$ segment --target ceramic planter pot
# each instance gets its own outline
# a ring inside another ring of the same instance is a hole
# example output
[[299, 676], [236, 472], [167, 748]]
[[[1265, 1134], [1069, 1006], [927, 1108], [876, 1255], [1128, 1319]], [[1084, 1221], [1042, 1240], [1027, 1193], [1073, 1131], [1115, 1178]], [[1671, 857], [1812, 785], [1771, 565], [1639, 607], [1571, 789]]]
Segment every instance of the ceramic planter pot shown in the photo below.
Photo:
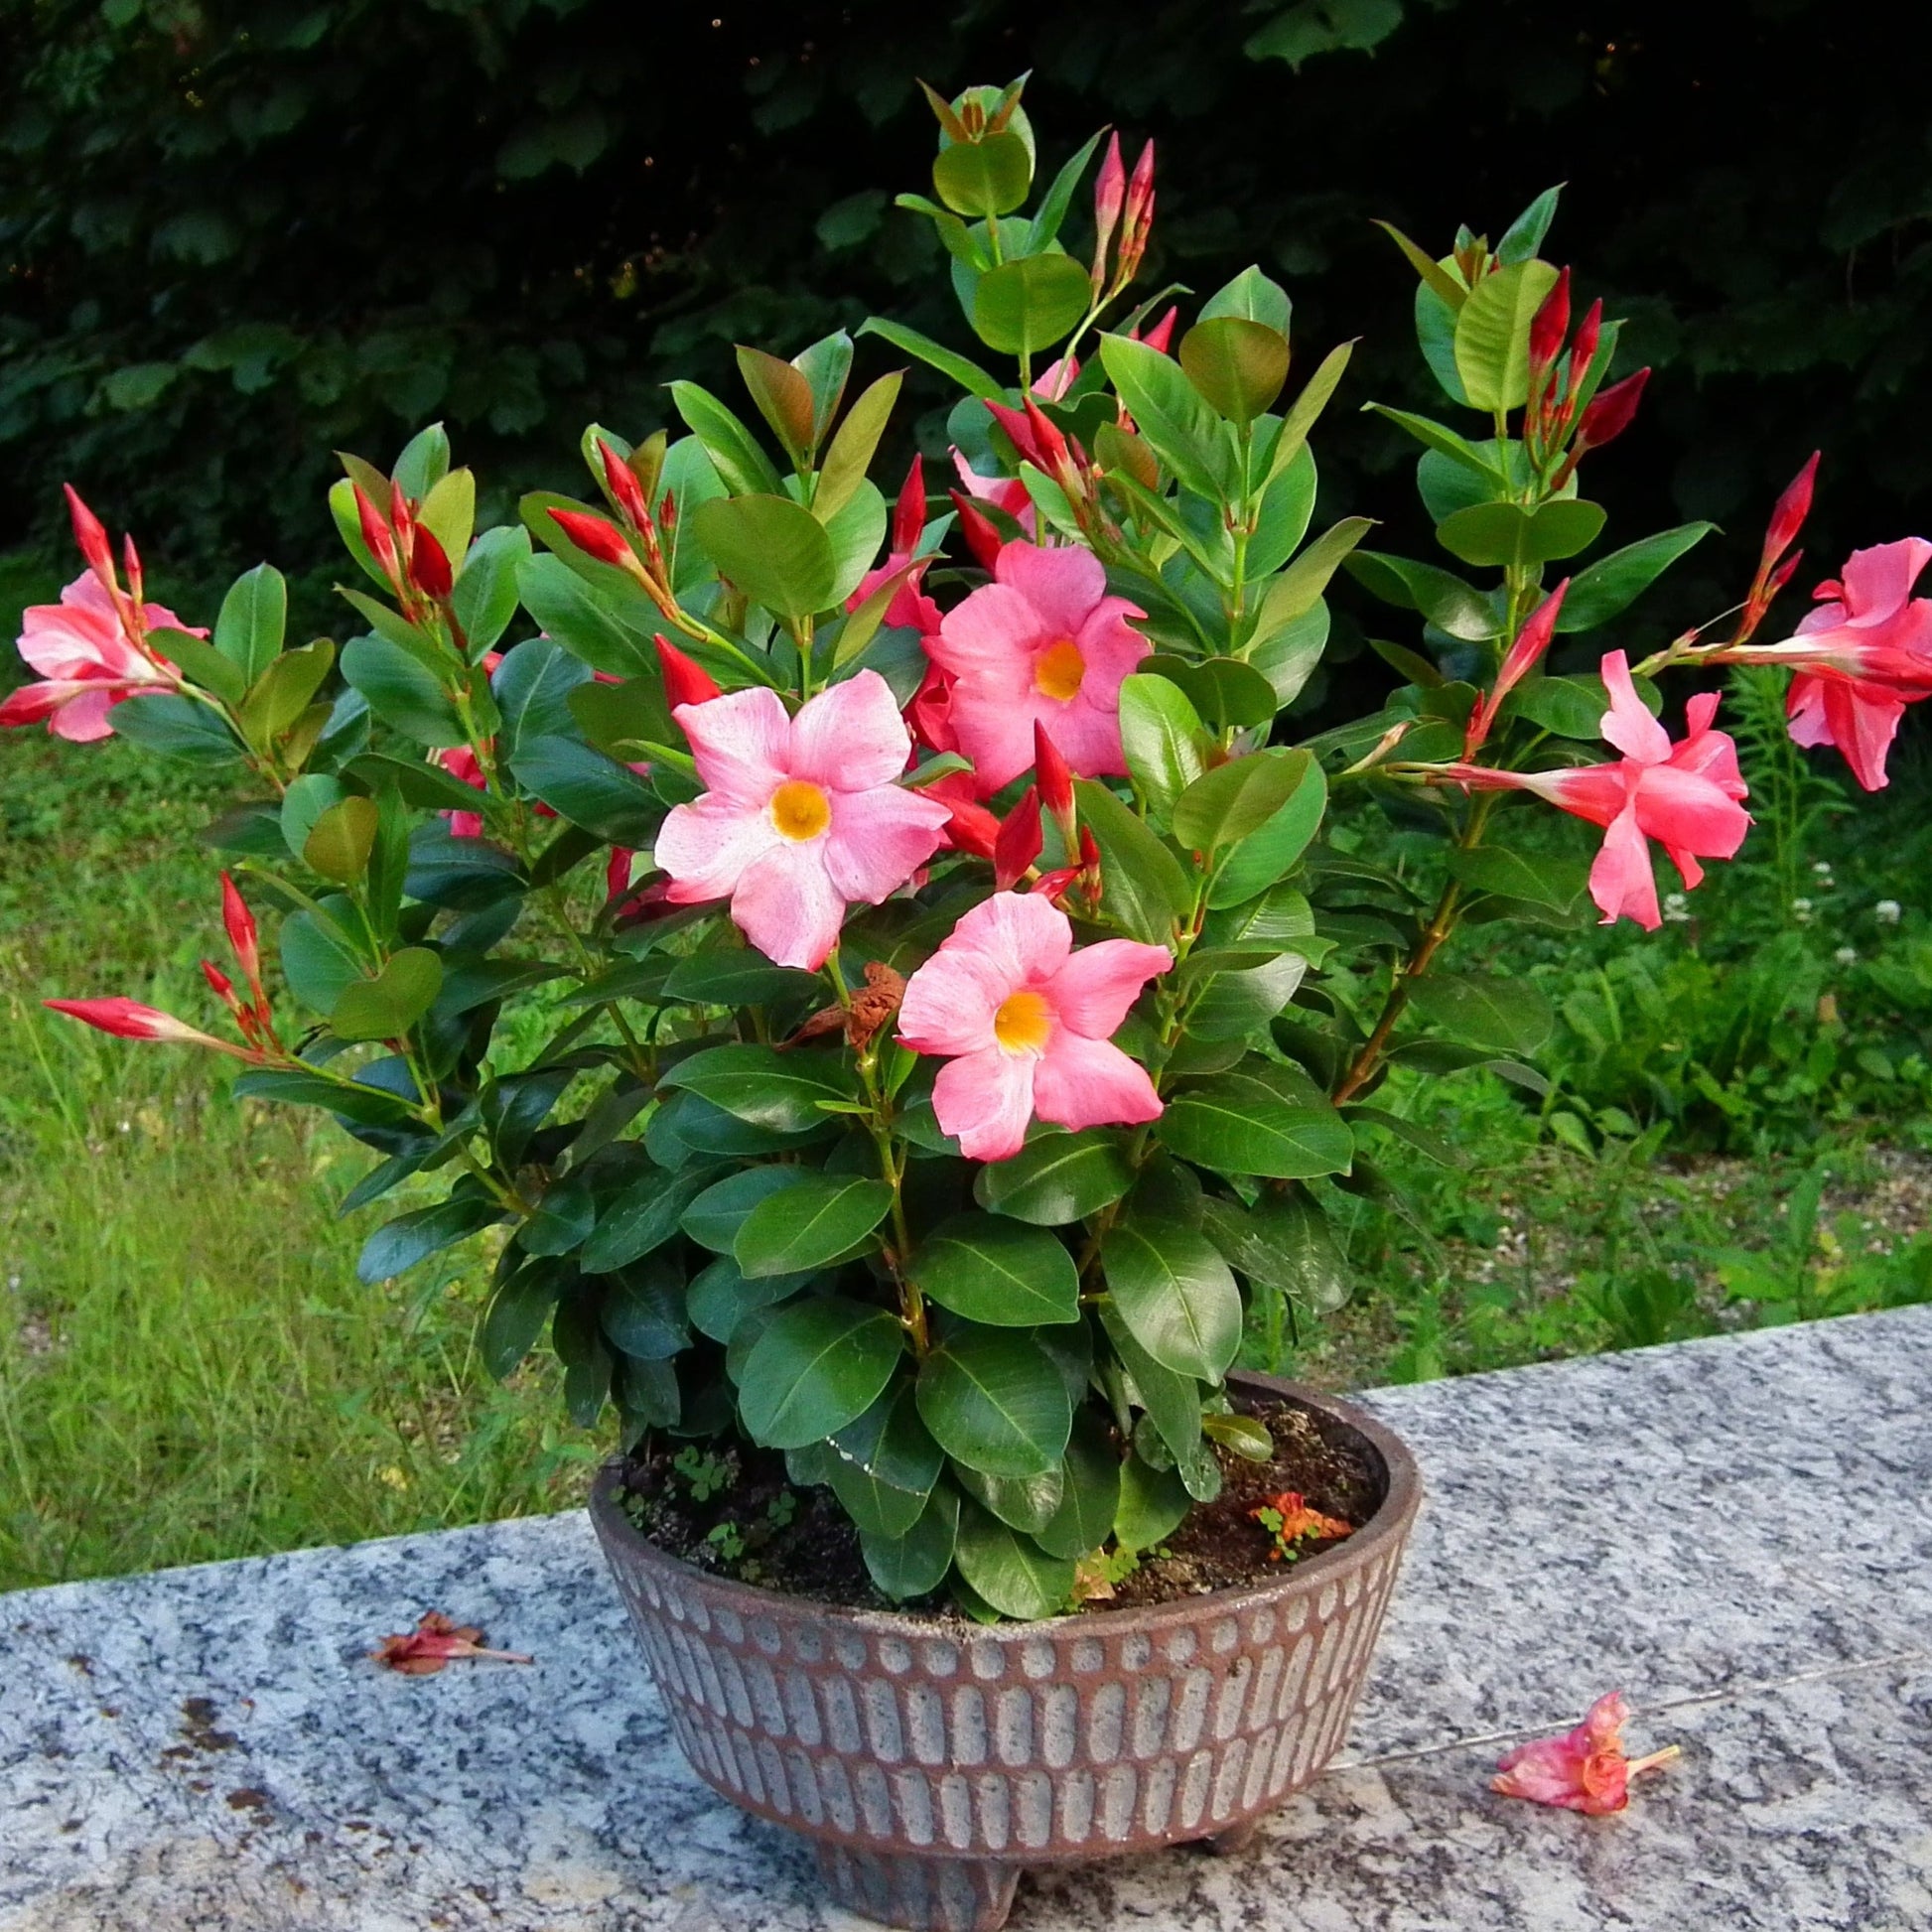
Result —
[[1197, 1839], [1225, 1852], [1246, 1843], [1262, 1817], [1319, 1774], [1344, 1740], [1422, 1492], [1414, 1461], [1396, 1437], [1355, 1407], [1275, 1378], [1237, 1374], [1230, 1381], [1252, 1395], [1288, 1399], [1348, 1430], [1383, 1471], [1383, 1498], [1370, 1521], [1344, 1542], [1258, 1585], [1148, 1606], [994, 1626], [835, 1607], [713, 1577], [665, 1554], [641, 1536], [620, 1509], [615, 1465], [599, 1477], [590, 1510], [683, 1749], [699, 1775], [739, 1807], [813, 1839], [828, 1888], [844, 1907], [914, 1932], [997, 1932], [1025, 1866], [1081, 1863]]

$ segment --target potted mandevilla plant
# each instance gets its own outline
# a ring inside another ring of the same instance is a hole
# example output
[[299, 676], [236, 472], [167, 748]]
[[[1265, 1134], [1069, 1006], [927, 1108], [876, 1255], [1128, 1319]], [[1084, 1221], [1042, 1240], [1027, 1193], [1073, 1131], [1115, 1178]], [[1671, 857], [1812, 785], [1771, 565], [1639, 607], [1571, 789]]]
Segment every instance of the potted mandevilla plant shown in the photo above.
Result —
[[[1351, 1407], [1236, 1368], [1243, 1342], [1347, 1293], [1326, 1213], [1333, 1189], [1378, 1190], [1377, 1139], [1430, 1137], [1376, 1100], [1389, 1075], [1491, 1067], [1527, 1085], [1549, 1015], [1530, 985], [1441, 968], [1461, 919], [1658, 918], [1652, 840], [1692, 885], [1746, 836], [1745, 786], [1706, 689], [1679, 737], [1660, 715], [1658, 672], [1745, 661], [1789, 667], [1794, 737], [1837, 744], [1869, 786], [1904, 703], [1932, 692], [1932, 606], [1909, 596], [1926, 544], [1862, 551], [1788, 643], [1750, 641], [1789, 575], [1812, 468], [1787, 492], [1735, 621], [1554, 674], [1551, 648], [1613, 620], [1710, 526], [1693, 523], [1593, 557], [1606, 514], [1580, 489], [1589, 455], [1630, 423], [1646, 372], [1608, 382], [1617, 331], [1541, 257], [1554, 190], [1490, 244], [1464, 231], [1441, 259], [1407, 240], [1422, 350], [1464, 427], [1383, 410], [1423, 447], [1417, 476], [1446, 563], [1377, 553], [1356, 516], [1309, 537], [1317, 477], [1309, 438], [1350, 358], [1337, 346], [1291, 395], [1289, 297], [1251, 268], [1177, 322], [1165, 297], [1132, 301], [1154, 214], [1153, 157], [1087, 141], [1034, 204], [1035, 145], [1016, 84], [939, 99], [931, 219], [971, 331], [1002, 372], [885, 320], [860, 331], [958, 383], [942, 496], [915, 459], [893, 507], [872, 474], [904, 371], [853, 388], [854, 341], [738, 357], [752, 410], [675, 381], [680, 436], [584, 432], [596, 501], [528, 495], [518, 525], [476, 531], [474, 482], [433, 427], [387, 473], [351, 458], [331, 506], [360, 575], [350, 640], [286, 646], [284, 582], [265, 564], [239, 579], [207, 631], [146, 601], [140, 565], [69, 492], [86, 570], [21, 638], [41, 674], [0, 716], [245, 774], [242, 798], [211, 826], [235, 970], [206, 965], [231, 1037], [120, 998], [50, 1003], [109, 1033], [195, 1043], [244, 1061], [236, 1092], [324, 1108], [380, 1156], [348, 1204], [408, 1190], [360, 1264], [373, 1283], [474, 1236], [493, 1245], [483, 1352], [505, 1375], [548, 1333], [574, 1420], [619, 1428], [592, 1512], [692, 1763], [732, 1800], [814, 1837], [841, 1899], [902, 1926], [997, 1926], [1022, 1866], [1188, 1838], [1233, 1845], [1341, 1743], [1420, 1493], [1402, 1446]], [[1377, 714], [1302, 742], [1285, 716], [1322, 662], [1330, 579], [1342, 569], [1423, 625], [1414, 644], [1377, 644], [1401, 680]], [[1436, 868], [1399, 875], [1365, 861], [1328, 812], [1341, 788], [1441, 832]], [[1604, 828], [1588, 870], [1508, 836], [1546, 802]], [[1097, 154], [1084, 258], [1059, 238]], [[279, 986], [270, 991], [253, 906], [278, 913]]]

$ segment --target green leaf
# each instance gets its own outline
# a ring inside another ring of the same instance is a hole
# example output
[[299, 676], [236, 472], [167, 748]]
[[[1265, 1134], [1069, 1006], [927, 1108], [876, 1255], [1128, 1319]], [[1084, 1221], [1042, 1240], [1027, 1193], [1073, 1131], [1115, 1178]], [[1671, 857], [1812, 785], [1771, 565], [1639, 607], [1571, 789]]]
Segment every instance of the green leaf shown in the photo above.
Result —
[[1343, 343], [1325, 356], [1285, 415], [1270, 456], [1264, 485], [1270, 485], [1299, 459], [1313, 425], [1334, 393], [1351, 358], [1353, 343]]
[[1318, 761], [1305, 750], [1298, 749], [1285, 756], [1300, 771], [1295, 788], [1282, 807], [1224, 858], [1208, 889], [1208, 905], [1219, 908], [1243, 903], [1273, 886], [1299, 861], [1320, 825], [1327, 803], [1326, 779]]
[[162, 628], [149, 632], [150, 644], [175, 663], [193, 683], [220, 697], [231, 706], [238, 704], [247, 689], [247, 680], [240, 666], [211, 644], [187, 632]]
[[593, 685], [590, 667], [549, 638], [530, 638], [505, 652], [490, 679], [491, 693], [501, 717], [496, 739], [498, 756], [514, 760], [525, 745], [550, 735], [574, 739], [579, 729], [570, 698], [576, 690]]
[[970, 393], [981, 398], [1004, 400], [1004, 385], [971, 360], [947, 348], [918, 332], [883, 318], [870, 318], [858, 330], [859, 335], [876, 335], [955, 381]]
[[1393, 556], [1357, 550], [1345, 560], [1345, 569], [1373, 595], [1400, 609], [1420, 612], [1427, 621], [1454, 637], [1468, 641], [1484, 641], [1501, 634], [1503, 615], [1489, 598], [1447, 571], [1429, 564]]
[[771, 1164], [746, 1169], [710, 1182], [692, 1197], [679, 1218], [684, 1232], [699, 1245], [727, 1255], [734, 1251], [739, 1233], [754, 1209], [776, 1194], [801, 1185], [816, 1177], [807, 1170], [795, 1166]]
[[418, 520], [431, 532], [456, 571], [461, 569], [469, 551], [475, 522], [476, 486], [474, 473], [464, 467], [442, 475], [423, 496]]
[[605, 1335], [621, 1353], [639, 1360], [669, 1360], [691, 1345], [691, 1336], [686, 1317], [683, 1284], [677, 1271], [660, 1259], [619, 1276], [601, 1304], [600, 1318]]
[[506, 1380], [536, 1343], [552, 1313], [557, 1300], [557, 1276], [549, 1267], [525, 1265], [507, 1278], [493, 1294], [481, 1328], [479, 1351], [488, 1374], [497, 1381]]
[[1558, 632], [1585, 631], [1608, 621], [1628, 607], [1665, 570], [1718, 526], [1701, 520], [1676, 527], [1619, 549], [1575, 575], [1556, 624]]
[[551, 637], [595, 669], [625, 678], [657, 675], [649, 633], [623, 609], [553, 554], [522, 558], [514, 567], [516, 590], [532, 620]]
[[398, 1276], [425, 1259], [501, 1218], [501, 1209], [491, 1200], [473, 1197], [458, 1197], [399, 1216], [374, 1232], [364, 1244], [357, 1261], [357, 1278], [370, 1286]]
[[777, 494], [780, 487], [777, 473], [744, 422], [716, 397], [696, 383], [680, 380], [669, 383], [675, 408], [701, 444], [726, 488], [737, 495]]
[[1201, 775], [1204, 767], [1205, 727], [1185, 692], [1164, 676], [1135, 673], [1125, 678], [1120, 689], [1120, 726], [1124, 753], [1130, 775], [1151, 810], [1165, 816], [1171, 811], [1176, 798]]
[[817, 976], [797, 969], [774, 966], [758, 953], [735, 945], [694, 953], [677, 962], [663, 986], [666, 999], [682, 1003], [723, 1006], [770, 1005], [801, 1000], [824, 1001], [827, 988]]
[[[1508, 715], [1522, 717], [1556, 735], [1577, 740], [1594, 740], [1600, 737], [1602, 720], [1608, 708], [1608, 693], [1597, 676], [1546, 676], [1527, 679], [1505, 700]], [[1651, 687], [1646, 680], [1635, 685], [1641, 696]]]
[[867, 1571], [883, 1593], [897, 1602], [922, 1595], [937, 1587], [952, 1565], [960, 1507], [958, 1493], [942, 1482], [934, 1489], [919, 1520], [906, 1535], [892, 1539], [861, 1534], [861, 1545]]
[[1574, 904], [1587, 885], [1587, 868], [1582, 862], [1565, 857], [1526, 854], [1500, 847], [1485, 846], [1467, 850], [1455, 849], [1448, 856], [1450, 874], [1475, 890], [1565, 910]]
[[504, 526], [483, 531], [461, 561], [452, 599], [453, 610], [473, 658], [496, 645], [508, 626], [518, 605], [518, 568], [533, 556], [529, 531], [519, 526]]
[[1456, 314], [1453, 342], [1455, 366], [1471, 408], [1486, 412], [1522, 407], [1528, 395], [1528, 339], [1531, 322], [1558, 279], [1558, 270], [1544, 261], [1530, 260], [1503, 267], [1479, 280]]
[[1286, 382], [1290, 360], [1289, 343], [1284, 333], [1267, 323], [1230, 312], [1204, 316], [1182, 337], [1178, 351], [1179, 364], [1196, 390], [1223, 419], [1244, 427], [1269, 410]]
[[[1311, 962], [1298, 952], [1284, 952], [1275, 958], [1251, 966], [1217, 971], [1186, 1013], [1186, 1035], [1192, 1039], [1210, 1040], [1243, 1038], [1280, 1013], [1299, 990]], [[1198, 951], [1190, 957], [1190, 964], [1203, 957]]]
[[962, 1502], [954, 1560], [962, 1579], [992, 1607], [1007, 1616], [1025, 1620], [1050, 1617], [1066, 1603], [1073, 1587], [1076, 1566], [1070, 1561], [1048, 1556], [1033, 1539], [1013, 1529], [970, 1501]]
[[444, 981], [440, 955], [425, 947], [406, 947], [392, 954], [375, 979], [357, 979], [346, 985], [339, 996], [330, 1017], [331, 1030], [342, 1038], [353, 1040], [394, 1039], [404, 1035], [431, 1008]]
[[1112, 1227], [1101, 1248], [1106, 1282], [1122, 1318], [1149, 1355], [1168, 1369], [1218, 1385], [1237, 1352], [1241, 1338], [1242, 1309], [1239, 1291], [1225, 1261], [1205, 1235], [1179, 1221], [1138, 1216]]
[[856, 1091], [839, 1055], [825, 1052], [797, 1051], [783, 1053], [761, 1044], [732, 1042], [705, 1048], [663, 1071], [660, 1086], [685, 1088], [698, 1093], [738, 1119], [781, 1133], [799, 1133], [824, 1123], [826, 1110], [818, 1103], [851, 1101]]
[[1352, 516], [1337, 523], [1306, 549], [1270, 583], [1258, 607], [1256, 628], [1258, 635], [1267, 635], [1311, 611], [1337, 569], [1373, 525], [1373, 519]]
[[1165, 652], [1143, 659], [1138, 675], [1158, 676], [1173, 683], [1184, 692], [1202, 719], [1214, 729], [1242, 728], [1271, 722], [1279, 704], [1270, 678], [1242, 659], [1218, 655], [1191, 661]]
[[1575, 498], [1550, 501], [1535, 509], [1512, 503], [1482, 503], [1456, 510], [1437, 525], [1437, 541], [1461, 560], [1476, 566], [1521, 568], [1574, 556], [1595, 540], [1607, 518], [1603, 507], [1590, 501]]
[[1128, 935], [1148, 943], [1171, 944], [1176, 923], [1191, 911], [1194, 891], [1180, 863], [1150, 828], [1118, 796], [1096, 779], [1075, 781], [1080, 823], [1091, 831], [1102, 856], [1103, 909]]
[[884, 1180], [816, 1173], [778, 1196], [769, 1197], [754, 1208], [739, 1231], [733, 1250], [741, 1269], [750, 1277], [814, 1269], [833, 1261], [864, 1240], [885, 1217], [892, 1204], [893, 1190]]
[[1265, 1191], [1251, 1209], [1211, 1195], [1202, 1203], [1202, 1228], [1231, 1266], [1257, 1285], [1290, 1296], [1317, 1312], [1328, 1312], [1344, 1305], [1352, 1292], [1352, 1281], [1322, 1209], [1299, 1187], [1285, 1192]]
[[1044, 1229], [982, 1213], [962, 1213], [948, 1218], [920, 1246], [907, 1273], [927, 1298], [958, 1314], [985, 1324], [1013, 1327], [1071, 1322], [1079, 1319], [1078, 1273], [1065, 1245]]
[[1292, 704], [1301, 694], [1321, 661], [1330, 633], [1330, 615], [1325, 602], [1318, 598], [1311, 609], [1278, 629], [1258, 633], [1244, 651], [1249, 663], [1268, 680], [1277, 710]]
[[1554, 217], [1563, 184], [1558, 184], [1537, 196], [1504, 232], [1496, 247], [1496, 258], [1507, 265], [1527, 261], [1537, 255]]
[[1048, 253], [1007, 262], [981, 275], [974, 293], [971, 321], [981, 341], [996, 351], [1020, 355], [1035, 355], [1057, 345], [1086, 315], [1091, 293], [1087, 271], [1068, 255]]
[[832, 603], [837, 573], [832, 545], [823, 525], [808, 509], [776, 493], [713, 499], [698, 506], [690, 521], [692, 535], [726, 580], [751, 599], [783, 618], [799, 619], [825, 609]]
[[1179, 1462], [1199, 1456], [1201, 1409], [1198, 1385], [1194, 1378], [1166, 1368], [1146, 1352], [1111, 1298], [1103, 1298], [1098, 1307], [1102, 1324], [1134, 1386], [1134, 1390], [1161, 1440]]
[[416, 1125], [397, 1095], [359, 1081], [346, 1084], [293, 1069], [267, 1068], [244, 1071], [236, 1080], [233, 1091], [237, 1098], [262, 1098], [282, 1104], [319, 1106], [358, 1125], [410, 1130]]
[[717, 1170], [704, 1166], [674, 1175], [653, 1168], [631, 1182], [606, 1208], [579, 1259], [586, 1274], [608, 1273], [643, 1258], [678, 1232], [684, 1211], [716, 1177]]
[[1064, 1498], [1064, 1462], [1040, 1475], [1025, 1478], [989, 1476], [956, 1462], [951, 1465], [953, 1477], [968, 1496], [1012, 1528], [1032, 1536], [1049, 1523]]
[[1119, 1498], [1113, 1528], [1118, 1545], [1124, 1550], [1136, 1552], [1158, 1546], [1178, 1526], [1192, 1508], [1192, 1499], [1174, 1470], [1156, 1470], [1137, 1455], [1130, 1455], [1119, 1469]]
[[956, 1322], [924, 1359], [917, 1378], [918, 1413], [938, 1445], [957, 1461], [990, 1475], [1020, 1477], [1038, 1475], [1057, 1466], [1068, 1445], [1072, 1412], [1066, 1385], [1051, 1357], [1025, 1331]]
[[397, 458], [392, 475], [406, 496], [420, 500], [426, 498], [448, 473], [451, 450], [447, 432], [441, 422], [431, 424], [411, 438]]
[[851, 500], [865, 478], [903, 382], [901, 372], [894, 371], [872, 383], [858, 398], [840, 426], [823, 460], [811, 511], [821, 522], [828, 521]]
[[972, 141], [955, 141], [938, 151], [931, 170], [934, 189], [940, 200], [957, 214], [976, 217], [997, 216], [1012, 212], [1025, 202], [1033, 179], [1033, 156], [1028, 144], [1017, 132], [1007, 128]]
[[1061, 1499], [1051, 1518], [1033, 1535], [1047, 1555], [1075, 1561], [1096, 1551], [1113, 1532], [1121, 1501], [1121, 1463], [1104, 1427], [1092, 1410], [1082, 1409], [1076, 1414], [1064, 1460]]
[[1245, 839], [1273, 818], [1298, 790], [1312, 760], [1307, 752], [1263, 751], [1223, 762], [1193, 781], [1173, 808], [1173, 833], [1181, 844], [1204, 854]]
[[1411, 982], [1410, 1005], [1421, 1017], [1461, 1041], [1513, 1054], [1533, 1054], [1547, 1039], [1555, 1022], [1546, 996], [1530, 981], [1433, 971]]
[[1055, 240], [1080, 180], [1101, 138], [1097, 131], [1065, 163], [1041, 200], [1032, 219], [1027, 254], [1036, 254], [1048, 248]]
[[1144, 439], [1182, 484], [1211, 501], [1222, 501], [1231, 478], [1222, 424], [1173, 360], [1145, 344], [1114, 335], [1102, 335], [1099, 350], [1103, 364]]
[[1292, 309], [1286, 290], [1252, 263], [1232, 278], [1201, 305], [1198, 319], [1203, 322], [1223, 317], [1242, 318], [1264, 325], [1285, 338], [1290, 332]]
[[1245, 1074], [1228, 1073], [1171, 1099], [1156, 1130], [1162, 1141], [1179, 1157], [1224, 1173], [1282, 1178], [1301, 1178], [1348, 1171], [1354, 1147], [1347, 1127], [1332, 1110], [1295, 1105], [1269, 1086]]
[[[335, 884], [349, 885], [359, 880], [366, 870], [378, 827], [379, 809], [372, 799], [350, 793], [318, 813], [302, 842], [302, 858], [315, 871]], [[285, 799], [284, 824], [288, 823], [288, 807]]]
[[975, 1197], [988, 1211], [1044, 1228], [1075, 1222], [1122, 1197], [1134, 1177], [1118, 1137], [1103, 1130], [1087, 1130], [1080, 1134], [1043, 1134], [1009, 1160], [982, 1166], [975, 1179]]
[[740, 345], [735, 351], [740, 374], [759, 411], [794, 464], [802, 468], [815, 445], [816, 406], [810, 382], [804, 374], [791, 363], [765, 351]]
[[1340, 1109], [1351, 1124], [1364, 1122], [1392, 1135], [1440, 1166], [1454, 1170], [1466, 1167], [1467, 1161], [1452, 1144], [1408, 1118], [1373, 1106], [1353, 1104]]
[[1420, 277], [1424, 286], [1453, 314], [1467, 301], [1468, 290], [1433, 257], [1388, 221], [1377, 219], [1374, 223], [1388, 234]]
[[113, 708], [113, 729], [120, 736], [140, 748], [197, 766], [211, 768], [238, 762], [242, 750], [220, 715], [201, 702], [165, 692], [152, 695], [138, 695]]
[[721, 1343], [731, 1344], [741, 1320], [760, 1310], [785, 1302], [803, 1290], [815, 1277], [808, 1273], [764, 1277], [754, 1280], [745, 1277], [729, 1253], [716, 1255], [689, 1283], [685, 1300], [690, 1322], [701, 1332]]
[[740, 1382], [740, 1419], [755, 1442], [771, 1449], [801, 1448], [822, 1441], [861, 1416], [882, 1393], [899, 1360], [904, 1336], [896, 1317], [884, 1311], [840, 1298], [808, 1299], [780, 1310], [764, 1327], [747, 1361]]
[[244, 687], [253, 684], [282, 652], [285, 634], [287, 602], [285, 579], [266, 562], [238, 578], [224, 597], [213, 631], [213, 647], [240, 669]]
[[[386, 638], [370, 635], [352, 639], [343, 648], [342, 667], [345, 679], [361, 693], [377, 718], [417, 743], [435, 749], [468, 744], [468, 733], [436, 676], [408, 652]], [[279, 661], [289, 663], [294, 654]]]
[[831, 1487], [863, 1535], [894, 1539], [908, 1534], [921, 1519], [943, 1466], [943, 1455], [918, 1416], [914, 1386], [908, 1378], [889, 1387], [864, 1414], [832, 1437], [824, 1466]]
[[1369, 403], [1363, 407], [1395, 424], [1428, 448], [1451, 460], [1492, 486], [1501, 488], [1508, 481], [1473, 444], [1452, 430], [1428, 418], [1378, 403]]
[[570, 821], [603, 838], [634, 848], [647, 848], [653, 843], [665, 811], [654, 790], [624, 766], [574, 738], [561, 735], [541, 735], [524, 742], [508, 762], [517, 783]]

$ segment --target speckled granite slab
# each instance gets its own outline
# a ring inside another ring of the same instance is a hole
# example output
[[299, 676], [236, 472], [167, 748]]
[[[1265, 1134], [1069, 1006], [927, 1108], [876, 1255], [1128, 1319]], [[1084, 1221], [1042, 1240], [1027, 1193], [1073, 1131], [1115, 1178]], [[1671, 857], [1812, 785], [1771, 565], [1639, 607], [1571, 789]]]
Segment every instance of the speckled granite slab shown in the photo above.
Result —
[[[1018, 1932], [1144, 1925], [1165, 1932], [1562, 1932], [1598, 1927], [1891, 1932], [1932, 1926], [1932, 1308], [1377, 1393], [1369, 1400], [1416, 1449], [1431, 1493], [1344, 1766], [1283, 1811], [1251, 1855], [1219, 1862], [1185, 1850], [1086, 1873], [1028, 1878], [1011, 1922]], [[808, 1850], [718, 1800], [680, 1760], [582, 1515], [571, 1515], [0, 1597], [0, 1932], [856, 1932], [859, 1923], [819, 1903]], [[1637, 1708], [1633, 1748], [1685, 1747], [1622, 1817], [1593, 1821], [1494, 1798], [1486, 1775], [1509, 1741], [1573, 1722], [1595, 1694], [1620, 1685]], [[363, 1653], [434, 1606], [538, 1659], [530, 1669], [478, 1664], [415, 1680], [378, 1672]]]

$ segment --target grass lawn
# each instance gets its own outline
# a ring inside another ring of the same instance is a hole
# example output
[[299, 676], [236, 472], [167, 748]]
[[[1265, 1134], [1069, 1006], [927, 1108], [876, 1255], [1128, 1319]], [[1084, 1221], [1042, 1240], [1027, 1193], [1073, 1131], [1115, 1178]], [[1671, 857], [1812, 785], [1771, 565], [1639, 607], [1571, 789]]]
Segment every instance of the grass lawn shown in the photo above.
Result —
[[[112, 744], [68, 748], [36, 731], [0, 739], [0, 1589], [556, 1508], [577, 1499], [600, 1440], [566, 1427], [548, 1367], [535, 1363], [497, 1387], [472, 1346], [486, 1259], [468, 1248], [377, 1290], [357, 1285], [352, 1262], [366, 1232], [396, 1201], [341, 1221], [335, 1207], [372, 1157], [312, 1117], [233, 1102], [224, 1065], [176, 1049], [109, 1040], [42, 1012], [42, 997], [117, 992], [198, 1018], [209, 1005], [195, 962], [219, 946], [213, 878], [193, 840], [218, 793]], [[1538, 980], [1559, 1011], [1550, 1095], [1535, 1099], [1485, 1074], [1386, 1088], [1378, 1100], [1416, 1135], [1378, 1134], [1372, 1160], [1404, 1197], [1333, 1193], [1359, 1292], [1350, 1305], [1251, 1342], [1250, 1357], [1333, 1387], [1416, 1379], [1932, 1296], [1932, 934], [1910, 888], [1926, 877], [1925, 775], [1908, 770], [1892, 797], [1862, 809], [1857, 850], [1818, 873], [1831, 798], [1772, 748], [1752, 769], [1764, 854], [1730, 869], [1658, 935], [1573, 931], [1510, 938], [1495, 960]]]

